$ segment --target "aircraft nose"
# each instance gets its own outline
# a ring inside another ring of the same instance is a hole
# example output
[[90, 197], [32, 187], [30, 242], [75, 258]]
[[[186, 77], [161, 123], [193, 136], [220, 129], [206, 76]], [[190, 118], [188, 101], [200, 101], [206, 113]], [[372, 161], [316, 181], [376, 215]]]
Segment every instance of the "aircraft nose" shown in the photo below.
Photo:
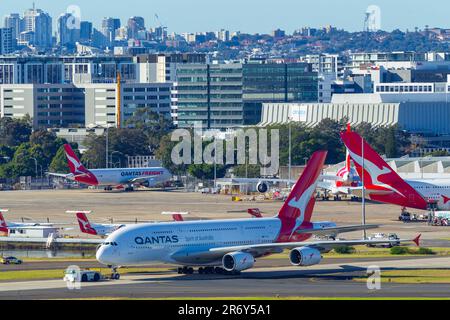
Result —
[[114, 256], [111, 251], [111, 250], [110, 246], [104, 245], [103, 245], [97, 250], [96, 254], [96, 258], [99, 263], [106, 265], [110, 265], [114, 264], [112, 260], [112, 259]]

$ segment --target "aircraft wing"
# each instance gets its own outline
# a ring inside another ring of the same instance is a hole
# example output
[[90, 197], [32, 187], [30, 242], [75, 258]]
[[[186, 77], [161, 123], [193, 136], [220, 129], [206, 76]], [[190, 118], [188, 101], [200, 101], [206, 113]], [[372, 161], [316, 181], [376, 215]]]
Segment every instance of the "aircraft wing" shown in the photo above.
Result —
[[136, 183], [148, 181], [156, 181], [156, 176], [141, 176], [136, 178], [135, 178], [131, 180], [130, 179], [130, 183]]
[[[322, 252], [338, 247], [345, 246], [376, 244], [388, 244], [392, 242], [388, 240], [364, 240], [346, 240], [324, 241], [297, 242], [283, 243], [278, 243], [262, 244], [252, 245], [236, 246], [217, 248], [212, 248], [208, 251], [215, 253], [225, 254], [238, 251], [250, 253], [255, 256], [259, 256], [265, 253], [278, 252], [288, 249], [293, 249], [299, 247], [307, 247], [314, 248]], [[419, 245], [420, 235], [414, 239], [408, 239], [396, 240], [396, 242], [413, 242], [417, 245]]]
[[319, 181], [318, 184], [318, 188], [323, 189], [330, 191], [334, 194], [344, 194], [348, 195], [361, 196], [362, 194], [362, 187], [346, 187], [344, 186], [340, 187], [336, 187], [334, 183], [332, 183], [329, 181]]
[[312, 230], [305, 229], [296, 231], [295, 233], [300, 234], [309, 234], [325, 236], [330, 235], [334, 236], [343, 233], [345, 233], [357, 231], [366, 230], [379, 228], [379, 225], [352, 225], [350, 226], [346, 226], [332, 227], [320, 229]]
[[[67, 238], [56, 238], [52, 241], [55, 243], [74, 244], [94, 244], [92, 245], [100, 244], [104, 242], [104, 239], [87, 239]], [[0, 237], [0, 241], [5, 241], [15, 243], [24, 243], [22, 242], [31, 243], [47, 243], [48, 239], [46, 238], [24, 238], [4, 237]]]
[[66, 178], [64, 179], [69, 179], [69, 177], [73, 177], [73, 175], [71, 174], [66, 174], [52, 173], [48, 172], [47, 175], [57, 177]]
[[[174, 253], [171, 257], [173, 260], [179, 263], [202, 263], [221, 260], [225, 254], [238, 251], [250, 253], [256, 258], [264, 256], [268, 254], [282, 253], [286, 249], [293, 249], [299, 247], [307, 247], [314, 248], [322, 252], [324, 252], [337, 247], [357, 245], [378, 244], [388, 244], [392, 242], [388, 240], [337, 240], [333, 241], [320, 241], [302, 242], [280, 243], [275, 243], [252, 245], [236, 246], [213, 248], [206, 250], [184, 250]], [[398, 240], [394, 242], [413, 242], [417, 245], [419, 245], [420, 235], [414, 239]]]
[[[283, 179], [273, 178], [231, 178], [232, 183], [237, 183], [246, 184], [263, 182], [276, 183], [289, 183], [294, 184], [298, 181], [296, 180]], [[322, 175], [318, 177], [320, 182], [325, 180], [330, 181], [340, 181], [343, 179], [341, 178], [336, 176], [330, 175]]]

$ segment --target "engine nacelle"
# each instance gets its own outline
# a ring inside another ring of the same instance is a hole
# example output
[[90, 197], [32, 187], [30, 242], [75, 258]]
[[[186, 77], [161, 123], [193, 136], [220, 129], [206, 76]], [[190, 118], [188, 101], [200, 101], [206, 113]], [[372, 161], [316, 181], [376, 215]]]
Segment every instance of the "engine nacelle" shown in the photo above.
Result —
[[346, 172], [343, 176], [343, 181], [345, 184], [349, 184], [353, 183], [354, 179], [354, 177], [353, 173], [349, 172]]
[[256, 187], [257, 191], [260, 193], [266, 193], [269, 189], [269, 187], [267, 183], [265, 182], [259, 182]]
[[237, 272], [249, 269], [253, 267], [255, 263], [255, 259], [254, 258], [251, 254], [240, 252], [234, 252], [232, 253], [226, 254], [223, 258], [222, 262], [224, 270], [231, 272], [237, 271]]
[[318, 264], [321, 262], [322, 258], [321, 252], [316, 249], [311, 248], [307, 247], [302, 247], [298, 248], [292, 249], [289, 256], [291, 264], [297, 266], [310, 266]]

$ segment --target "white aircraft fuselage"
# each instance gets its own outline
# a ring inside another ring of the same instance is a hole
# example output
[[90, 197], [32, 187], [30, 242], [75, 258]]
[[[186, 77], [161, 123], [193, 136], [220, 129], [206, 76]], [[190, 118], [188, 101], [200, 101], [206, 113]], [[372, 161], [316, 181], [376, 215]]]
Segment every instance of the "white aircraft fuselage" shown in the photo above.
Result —
[[[223, 254], [217, 254], [208, 251], [213, 248], [226, 247], [244, 245], [266, 244], [278, 242], [282, 225], [281, 219], [275, 218], [227, 220], [180, 222], [132, 225], [119, 229], [109, 236], [97, 252], [97, 260], [106, 265], [126, 266], [135, 265], [145, 265], [159, 263], [167, 263], [191, 266], [221, 266]], [[327, 222], [308, 223], [308, 229], [317, 230], [337, 226], [333, 223]], [[294, 233], [290, 240], [294, 242], [304, 241], [310, 238], [312, 234], [304, 233], [298, 234]]]

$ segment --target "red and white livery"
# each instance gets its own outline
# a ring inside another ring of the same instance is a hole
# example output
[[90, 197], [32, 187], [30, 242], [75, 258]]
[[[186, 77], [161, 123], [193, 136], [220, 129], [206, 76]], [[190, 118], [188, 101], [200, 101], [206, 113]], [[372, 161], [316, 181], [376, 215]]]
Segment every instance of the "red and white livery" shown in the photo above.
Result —
[[403, 207], [427, 210], [430, 203], [435, 203], [438, 210], [450, 210], [450, 181], [446, 180], [404, 180], [391, 168], [381, 156], [377, 154], [369, 144], [363, 140], [361, 136], [355, 132], [341, 132], [341, 138], [349, 151], [360, 177], [363, 173], [363, 144], [364, 146], [364, 183], [367, 195], [371, 200], [398, 205]]
[[96, 169], [88, 170], [81, 162], [70, 146], [67, 143], [64, 147], [70, 171], [70, 174], [63, 174], [49, 173], [49, 175], [60, 177], [91, 186], [101, 186], [110, 191], [113, 187], [120, 188], [127, 185], [126, 190], [130, 191], [133, 190], [134, 186], [141, 185], [147, 187], [152, 187], [163, 184], [171, 180], [172, 176], [168, 170], [162, 167], [136, 168], [124, 168]]
[[269, 218], [174, 222], [170, 223], [144, 224], [124, 227], [111, 234], [99, 248], [96, 255], [98, 261], [105, 265], [120, 266], [145, 265], [155, 263], [167, 263], [185, 266], [178, 271], [193, 273], [192, 266], [199, 266], [199, 272], [217, 271], [238, 272], [254, 267], [255, 259], [268, 255], [281, 252], [286, 249], [290, 249], [290, 263], [297, 266], [308, 266], [320, 263], [322, 259], [322, 254], [337, 246], [382, 243], [386, 243], [386, 240], [342, 240], [306, 241], [314, 235], [330, 235], [378, 227], [371, 225], [360, 225], [339, 227], [330, 222], [311, 222], [315, 200], [315, 191], [327, 152], [315, 152], [302, 175], [295, 185], [277, 216]]

